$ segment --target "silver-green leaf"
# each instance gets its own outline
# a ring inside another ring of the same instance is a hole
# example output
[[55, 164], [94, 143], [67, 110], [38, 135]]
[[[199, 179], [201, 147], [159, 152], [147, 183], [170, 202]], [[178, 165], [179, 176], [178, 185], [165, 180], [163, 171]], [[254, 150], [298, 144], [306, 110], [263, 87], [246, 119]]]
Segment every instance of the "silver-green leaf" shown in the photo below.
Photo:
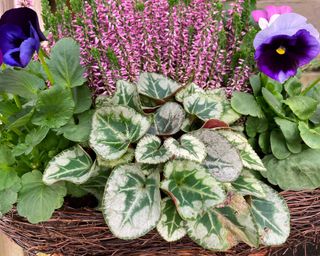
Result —
[[154, 228], [160, 218], [160, 189], [159, 191], [160, 176], [159, 171], [155, 168], [148, 167], [138, 164], [127, 164], [114, 169], [107, 182], [104, 195], [102, 209], [105, 219], [112, 233], [117, 237], [123, 239], [134, 239], [144, 235]]

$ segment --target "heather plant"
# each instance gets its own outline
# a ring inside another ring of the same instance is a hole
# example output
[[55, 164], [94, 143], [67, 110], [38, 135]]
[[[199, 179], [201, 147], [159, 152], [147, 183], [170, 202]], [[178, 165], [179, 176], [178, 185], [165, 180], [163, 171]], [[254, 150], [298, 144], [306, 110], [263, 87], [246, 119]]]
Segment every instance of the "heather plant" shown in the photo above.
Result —
[[102, 94], [112, 94], [115, 89], [115, 82], [121, 78], [135, 83], [139, 75], [143, 71], [163, 74], [182, 84], [194, 82], [202, 88], [224, 88], [228, 94], [235, 90], [243, 91], [247, 90], [247, 82], [253, 67], [253, 52], [252, 41], [257, 30], [251, 25], [250, 11], [255, 2], [254, 0], [238, 0], [231, 4], [221, 0], [172, 1], [164, 0], [142, 1], [90, 0], [92, 1], [73, 0], [68, 2], [61, 0], [56, 1], [56, 9], [52, 12], [47, 0], [43, 0], [43, 17], [48, 31], [52, 32], [54, 40], [69, 35], [80, 43], [82, 64], [87, 68], [87, 77], [90, 85], [97, 95]]

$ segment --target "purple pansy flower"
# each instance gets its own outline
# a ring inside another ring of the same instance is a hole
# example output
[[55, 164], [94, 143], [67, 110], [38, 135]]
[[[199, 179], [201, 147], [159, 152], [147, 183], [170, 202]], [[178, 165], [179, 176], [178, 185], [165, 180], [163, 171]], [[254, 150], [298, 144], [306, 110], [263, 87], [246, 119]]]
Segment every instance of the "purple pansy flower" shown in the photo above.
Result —
[[21, 8], [17, 8], [6, 11], [0, 18], [0, 46], [1, 52], [3, 56], [3, 62], [11, 66], [24, 67], [28, 64], [32, 57], [35, 51], [39, 51], [40, 46], [40, 42], [46, 40], [45, 36], [43, 34], [40, 29], [38, 18], [36, 12], [29, 8], [23, 7]]
[[313, 59], [320, 53], [320, 46], [319, 33], [312, 25], [307, 23], [307, 19], [299, 14], [292, 13], [288, 13], [279, 16], [271, 25], [271, 26], [259, 32], [256, 36], [254, 42], [254, 46], [256, 50], [255, 59], [260, 70], [270, 77], [282, 83], [287, 80], [290, 76], [294, 76], [297, 72], [298, 68], [309, 63]]
[[255, 10], [252, 12], [252, 16], [254, 20], [254, 21], [258, 23], [261, 29], [264, 29], [270, 26], [281, 14], [290, 13], [292, 12], [292, 8], [289, 6], [276, 6], [270, 5], [272, 6], [268, 6], [263, 10]]

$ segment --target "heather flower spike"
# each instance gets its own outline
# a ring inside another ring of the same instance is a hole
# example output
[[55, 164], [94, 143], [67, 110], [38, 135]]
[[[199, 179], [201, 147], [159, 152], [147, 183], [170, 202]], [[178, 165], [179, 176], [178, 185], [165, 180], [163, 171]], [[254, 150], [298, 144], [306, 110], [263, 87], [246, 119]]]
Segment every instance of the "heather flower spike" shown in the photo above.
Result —
[[292, 8], [289, 6], [268, 6], [263, 10], [255, 10], [252, 12], [252, 16], [254, 20], [254, 21], [258, 23], [260, 28], [263, 29], [264, 29], [270, 26], [281, 14], [290, 13], [292, 12]]
[[311, 24], [307, 23], [307, 19], [299, 14], [292, 13], [288, 13], [279, 16], [269, 27], [259, 32], [256, 36], [254, 41], [255, 55], [255, 59], [260, 70], [270, 77], [282, 83], [286, 81], [290, 77], [296, 74], [298, 68], [307, 64], [316, 57], [320, 52], [320, 46], [319, 33]]
[[29, 8], [23, 7], [9, 10], [2, 15], [0, 19], [0, 47], [3, 57], [3, 62], [11, 66], [24, 67], [28, 64], [32, 57], [35, 51], [39, 51], [40, 46], [40, 42], [46, 40], [45, 36], [43, 34], [40, 29], [38, 18], [36, 12]]

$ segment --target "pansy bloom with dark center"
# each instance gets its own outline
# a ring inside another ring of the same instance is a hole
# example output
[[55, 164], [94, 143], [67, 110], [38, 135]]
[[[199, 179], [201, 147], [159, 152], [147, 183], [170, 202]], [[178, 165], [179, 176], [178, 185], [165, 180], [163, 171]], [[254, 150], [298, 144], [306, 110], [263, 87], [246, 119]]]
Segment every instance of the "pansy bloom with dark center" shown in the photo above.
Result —
[[256, 50], [255, 59], [260, 70], [270, 77], [282, 83], [297, 73], [298, 68], [307, 64], [316, 57], [320, 52], [320, 46], [319, 33], [312, 25], [307, 23], [307, 19], [300, 15], [293, 13], [288, 13], [279, 16], [271, 25], [271, 26], [259, 32], [254, 41], [254, 46]]
[[32, 57], [35, 51], [39, 51], [40, 46], [40, 42], [46, 40], [45, 36], [43, 34], [40, 29], [38, 18], [36, 12], [29, 8], [24, 7], [9, 10], [2, 15], [0, 19], [0, 46], [1, 54], [3, 58], [3, 62], [11, 66], [24, 67], [28, 64]]

